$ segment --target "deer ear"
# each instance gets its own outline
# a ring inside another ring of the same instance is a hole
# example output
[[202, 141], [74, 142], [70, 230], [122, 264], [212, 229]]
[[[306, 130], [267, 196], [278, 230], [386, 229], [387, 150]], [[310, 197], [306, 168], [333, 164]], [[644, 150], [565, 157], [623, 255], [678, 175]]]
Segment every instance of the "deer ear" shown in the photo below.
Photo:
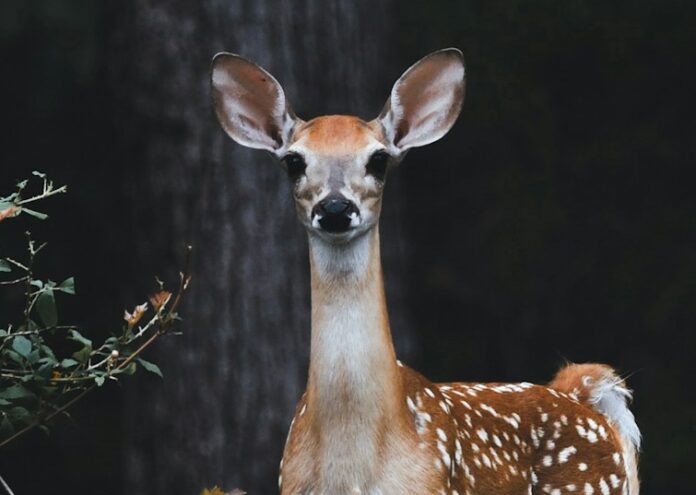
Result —
[[282, 87], [273, 76], [257, 65], [237, 55], [228, 53], [219, 53], [213, 58], [211, 74], [211, 83], [214, 106], [220, 124], [230, 137], [240, 144], [248, 147], [267, 150], [279, 154], [287, 142], [296, 120], [287, 102]]
[[393, 87], [391, 95], [378, 119], [384, 128], [387, 138], [400, 152], [416, 147], [427, 145], [443, 137], [453, 125], [460, 112], [464, 98], [465, 82], [465, 67], [462, 53], [458, 49], [449, 48], [429, 54], [409, 68], [398, 80]]

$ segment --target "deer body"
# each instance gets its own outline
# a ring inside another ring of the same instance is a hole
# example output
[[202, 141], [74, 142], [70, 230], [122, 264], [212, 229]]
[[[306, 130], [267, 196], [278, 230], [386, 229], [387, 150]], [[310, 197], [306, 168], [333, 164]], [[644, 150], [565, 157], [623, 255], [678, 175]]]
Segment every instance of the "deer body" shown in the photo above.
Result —
[[219, 54], [213, 64], [213, 91], [217, 114], [224, 129], [241, 144], [269, 151], [281, 159], [291, 178], [298, 216], [308, 231], [311, 275], [311, 346], [308, 384], [293, 417], [281, 466], [279, 485], [282, 495], [413, 494], [480, 495], [527, 494], [638, 495], [637, 457], [640, 435], [625, 400], [631, 395], [620, 378], [605, 365], [571, 365], [561, 371], [549, 386], [519, 384], [434, 384], [396, 360], [388, 319], [380, 259], [378, 222], [386, 171], [396, 165], [411, 147], [422, 146], [442, 137], [455, 121], [463, 101], [464, 70], [460, 52], [443, 49], [414, 64], [397, 82], [381, 116], [369, 123], [351, 116], [324, 116], [305, 122], [293, 115], [278, 82], [261, 68], [235, 55]]

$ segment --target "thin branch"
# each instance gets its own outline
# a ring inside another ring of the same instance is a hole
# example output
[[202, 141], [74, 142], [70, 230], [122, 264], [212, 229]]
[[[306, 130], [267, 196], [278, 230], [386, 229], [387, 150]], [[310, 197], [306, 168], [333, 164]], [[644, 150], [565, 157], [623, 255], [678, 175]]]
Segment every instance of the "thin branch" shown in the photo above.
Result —
[[0, 482], [5, 489], [9, 495], [14, 495], [14, 493], [9, 486], [2, 477], [0, 474]]
[[0, 285], [10, 285], [19, 283], [28, 279], [30, 277], [27, 275], [20, 278], [12, 280], [4, 281], [0, 281]]
[[15, 203], [18, 206], [20, 206], [52, 196], [58, 194], [67, 192], [67, 186], [65, 185], [53, 190], [51, 185], [47, 190], [45, 187], [43, 193], [23, 200], [21, 200]]
[[[172, 303], [165, 311], [164, 306], [156, 311], [155, 316], [131, 339], [125, 344], [128, 344], [140, 336], [156, 323], [159, 324], [157, 330], [125, 359], [108, 371], [108, 378], [112, 378], [112, 372], [123, 370], [160, 337], [168, 332], [170, 327], [176, 319], [176, 311], [182, 299], [183, 293], [187, 290], [191, 278], [190, 269], [191, 246], [187, 246], [186, 259], [184, 268], [180, 275], [179, 287]], [[79, 392], [76, 396], [44, 417], [38, 419], [16, 432], [8, 438], [0, 442], [0, 447], [4, 446], [20, 436], [36, 427], [49, 421], [58, 415], [64, 412], [97, 386], [94, 382]], [[95, 379], [95, 376], [76, 376], [77, 369], [70, 376], [51, 379], [51, 381], [64, 383], [62, 395], [75, 391], [80, 390], [79, 386], [71, 389], [70, 385], [76, 382]], [[89, 372], [114, 359], [110, 354], [97, 364], [88, 366], [84, 371]], [[27, 290], [28, 303], [32, 306], [36, 296], [31, 297], [30, 289]], [[34, 257], [30, 255], [30, 260], [27, 277], [32, 278], [31, 269]], [[30, 239], [30, 254], [33, 254], [33, 244]], [[92, 356], [98, 354], [104, 346], [93, 352]], [[4, 375], [5, 378], [15, 378], [15, 375]], [[76, 328], [71, 326], [65, 326], [65, 328]]]
[[0, 448], [12, 441], [16, 438], [33, 429], [41, 424], [50, 420], [59, 414], [65, 411], [97, 386], [93, 384], [62, 406], [41, 420], [38, 420], [18, 431], [6, 439], [0, 442]]

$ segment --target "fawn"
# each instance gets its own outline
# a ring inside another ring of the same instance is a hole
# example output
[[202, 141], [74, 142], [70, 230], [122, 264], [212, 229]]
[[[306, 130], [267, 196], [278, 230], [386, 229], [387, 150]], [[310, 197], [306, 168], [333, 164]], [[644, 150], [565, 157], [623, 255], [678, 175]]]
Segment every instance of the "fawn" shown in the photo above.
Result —
[[559, 494], [638, 495], [637, 455], [641, 436], [627, 403], [632, 395], [615, 371], [603, 364], [567, 365], [548, 386], [525, 383], [434, 383], [396, 360], [388, 320], [381, 267], [378, 220], [387, 172], [403, 159], [408, 149], [426, 145], [444, 137], [459, 115], [464, 98], [465, 70], [461, 51], [452, 48], [432, 53], [413, 65], [398, 79], [380, 116], [368, 122], [352, 116], [330, 115], [303, 121], [294, 114], [278, 81], [261, 67], [237, 55], [222, 52], [213, 58], [212, 89], [215, 111], [224, 131], [239, 144], [272, 152], [290, 177], [298, 217], [308, 232], [311, 276], [311, 345], [308, 383], [291, 424], [280, 469], [279, 486], [282, 495], [405, 494], [490, 495]]

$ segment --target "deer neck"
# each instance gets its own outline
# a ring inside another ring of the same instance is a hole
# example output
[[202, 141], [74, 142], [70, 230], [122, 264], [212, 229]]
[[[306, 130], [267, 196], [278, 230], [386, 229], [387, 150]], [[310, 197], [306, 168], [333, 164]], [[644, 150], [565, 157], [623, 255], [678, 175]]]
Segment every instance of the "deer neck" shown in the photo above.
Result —
[[381, 268], [378, 230], [376, 228], [347, 245], [335, 246], [310, 236], [312, 323], [310, 365], [307, 396], [307, 410], [321, 455], [335, 472], [323, 474], [339, 483], [342, 473], [350, 473], [360, 479], [344, 480], [351, 484], [368, 482], [390, 435], [396, 433], [400, 420], [407, 412], [388, 321]]

